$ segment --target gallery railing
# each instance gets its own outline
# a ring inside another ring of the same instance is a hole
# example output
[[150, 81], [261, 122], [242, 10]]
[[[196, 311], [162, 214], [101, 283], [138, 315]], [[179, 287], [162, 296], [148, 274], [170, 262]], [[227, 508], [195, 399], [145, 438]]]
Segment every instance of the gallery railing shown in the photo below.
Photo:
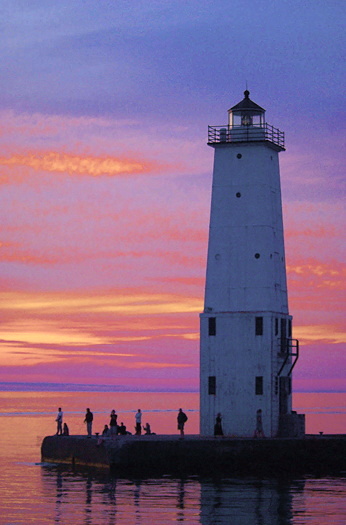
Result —
[[285, 149], [285, 140], [284, 133], [278, 129], [267, 123], [262, 123], [261, 125], [241, 126], [208, 126], [208, 144], [236, 142], [241, 142], [266, 141], [270, 142], [281, 149]]

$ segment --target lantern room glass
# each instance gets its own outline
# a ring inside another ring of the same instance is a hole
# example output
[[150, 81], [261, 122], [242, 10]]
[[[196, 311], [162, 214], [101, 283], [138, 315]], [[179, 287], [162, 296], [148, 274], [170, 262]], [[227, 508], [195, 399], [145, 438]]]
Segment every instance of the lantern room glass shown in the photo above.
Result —
[[265, 112], [261, 112], [254, 110], [243, 110], [231, 111], [228, 112], [229, 116], [229, 125], [231, 128], [236, 127], [252, 126], [259, 127], [263, 127], [265, 120], [264, 115], [265, 117]]

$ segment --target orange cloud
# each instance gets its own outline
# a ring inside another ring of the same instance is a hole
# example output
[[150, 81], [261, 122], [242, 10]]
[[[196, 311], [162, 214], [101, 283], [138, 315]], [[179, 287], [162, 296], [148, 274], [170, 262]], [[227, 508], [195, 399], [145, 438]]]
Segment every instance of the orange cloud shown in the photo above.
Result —
[[85, 155], [85, 156], [56, 152], [41, 152], [24, 155], [13, 155], [9, 157], [0, 157], [0, 165], [12, 167], [25, 167], [33, 169], [37, 171], [44, 171], [54, 173], [68, 173], [71, 175], [106, 176], [114, 176], [141, 173], [146, 173], [157, 170], [159, 166], [152, 162], [142, 161], [134, 159], [127, 159], [118, 157]]
[[144, 290], [132, 291], [128, 289], [121, 290], [110, 290], [107, 294], [85, 293], [48, 292], [44, 293], [16, 292], [2, 292], [1, 297], [1, 309], [16, 312], [16, 316], [21, 312], [27, 313], [31, 311], [40, 312], [69, 315], [73, 313], [88, 312], [93, 314], [108, 312], [127, 315], [196, 312], [201, 312], [201, 300], [198, 298], [166, 293], [151, 293]]
[[301, 279], [303, 283], [306, 287], [312, 285], [317, 288], [329, 288], [339, 290], [344, 290], [345, 286], [346, 268], [343, 264], [336, 261], [325, 263], [315, 259], [309, 259], [299, 262], [287, 265], [287, 272], [290, 278], [297, 280], [297, 279]]
[[346, 334], [345, 330], [341, 327], [334, 325], [324, 325], [319, 325], [294, 326], [294, 337], [298, 339], [301, 343], [305, 345], [310, 344], [323, 344], [328, 343], [335, 344], [346, 343]]
[[[30, 366], [41, 363], [51, 363], [76, 357], [80, 360], [87, 358], [97, 359], [104, 358], [110, 358], [113, 360], [117, 358], [132, 358], [137, 355], [133, 353], [119, 353], [112, 349], [106, 352], [99, 349], [95, 350], [95, 345], [92, 350], [85, 350], [82, 345], [80, 350], [66, 332], [59, 339], [59, 332], [58, 328], [54, 333], [49, 334], [44, 329], [41, 333], [29, 332], [20, 334], [22, 340], [20, 342], [13, 340], [2, 340], [1, 347], [0, 362], [1, 366], [15, 366], [19, 364], [26, 366]], [[8, 331], [1, 335], [9, 338], [13, 335]], [[77, 348], [78, 354], [73, 353]], [[14, 335], [19, 336], [18, 331]], [[78, 339], [81, 346], [81, 338]], [[89, 337], [90, 342], [92, 337]], [[64, 341], [66, 345], [64, 348]]]
[[[201, 302], [197, 298], [174, 294], [149, 293], [142, 289], [132, 294], [127, 291], [117, 290], [111, 295], [84, 293], [58, 293], [2, 292], [1, 297], [1, 305], [2, 323], [0, 331], [0, 338], [2, 342], [1, 362], [33, 364], [63, 359], [76, 351], [80, 357], [126, 357], [125, 362], [135, 355], [132, 350], [142, 343], [150, 341], [157, 347], [163, 339], [168, 337], [180, 341], [198, 340], [198, 332], [188, 319], [201, 311]], [[122, 348], [129, 349], [125, 354], [118, 352], [120, 344]]]

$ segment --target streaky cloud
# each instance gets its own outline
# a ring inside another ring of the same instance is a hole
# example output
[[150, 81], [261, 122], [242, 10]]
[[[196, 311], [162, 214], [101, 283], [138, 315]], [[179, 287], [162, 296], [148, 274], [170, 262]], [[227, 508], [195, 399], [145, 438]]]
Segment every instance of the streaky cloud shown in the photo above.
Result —
[[150, 162], [133, 159], [127, 159], [119, 157], [85, 155], [87, 156], [76, 155], [52, 151], [50, 152], [41, 152], [26, 154], [18, 154], [7, 157], [0, 157], [0, 165], [14, 167], [20, 166], [30, 168], [37, 171], [43, 171], [53, 173], [67, 173], [70, 175], [80, 175], [97, 177], [102, 176], [122, 176], [132, 174], [155, 172], [159, 169], [159, 165], [154, 162]]

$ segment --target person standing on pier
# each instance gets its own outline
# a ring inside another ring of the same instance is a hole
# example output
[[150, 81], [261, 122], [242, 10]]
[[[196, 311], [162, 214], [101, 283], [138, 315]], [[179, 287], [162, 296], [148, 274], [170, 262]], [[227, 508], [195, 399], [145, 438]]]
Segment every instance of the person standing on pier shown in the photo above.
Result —
[[62, 409], [59, 406], [56, 420], [57, 424], [57, 431], [56, 435], [62, 435], [63, 431], [62, 429], [63, 415]]
[[260, 409], [258, 409], [256, 415], [256, 426], [254, 434], [255, 439], [256, 438], [261, 438], [265, 437], [264, 434], [263, 430], [262, 417], [262, 410]]
[[222, 418], [221, 413], [218, 413], [216, 417], [216, 419], [214, 427], [214, 436], [223, 436], [222, 422]]
[[91, 437], [92, 433], [92, 426], [93, 418], [93, 414], [90, 410], [90, 408], [87, 408], [86, 410], [85, 419], [84, 421], [87, 425], [87, 431], [88, 437]]
[[114, 409], [111, 411], [110, 418], [110, 431], [111, 437], [113, 437], [118, 433], [117, 416], [117, 415]]
[[135, 415], [136, 427], [135, 425], [136, 435], [141, 435], [141, 422], [142, 414], [140, 409], [138, 409], [137, 413]]
[[181, 408], [180, 407], [179, 412], [177, 418], [178, 426], [178, 430], [180, 430], [180, 434], [183, 438], [184, 436], [184, 426], [188, 418]]

